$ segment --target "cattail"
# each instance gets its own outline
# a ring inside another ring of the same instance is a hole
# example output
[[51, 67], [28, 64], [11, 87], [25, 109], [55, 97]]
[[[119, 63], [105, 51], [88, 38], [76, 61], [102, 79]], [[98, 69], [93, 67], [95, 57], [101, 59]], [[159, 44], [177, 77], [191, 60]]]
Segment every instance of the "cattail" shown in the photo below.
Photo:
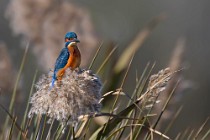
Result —
[[44, 114], [48, 116], [51, 121], [55, 119], [63, 123], [73, 124], [78, 122], [78, 117], [82, 115], [87, 115], [96, 113], [100, 112], [101, 104], [98, 102], [101, 98], [101, 91], [102, 85], [100, 79], [94, 74], [89, 70], [73, 70], [67, 69], [61, 81], [56, 82], [53, 88], [51, 88], [52, 72], [47, 75], [43, 75], [40, 79], [36, 85], [37, 90], [32, 96], [30, 102], [32, 105], [28, 116], [31, 117], [35, 114], [39, 115], [40, 114]]

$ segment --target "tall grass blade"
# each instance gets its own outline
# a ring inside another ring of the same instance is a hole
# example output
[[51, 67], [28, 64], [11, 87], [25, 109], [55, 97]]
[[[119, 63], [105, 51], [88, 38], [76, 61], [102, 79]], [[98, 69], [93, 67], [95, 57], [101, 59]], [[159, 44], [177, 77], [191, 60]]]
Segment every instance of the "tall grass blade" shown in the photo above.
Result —
[[207, 138], [210, 134], [210, 128], [201, 139], [202, 140], [207, 140]]
[[[68, 120], [70, 119], [70, 116], [66, 122], [66, 124], [65, 125], [61, 125], [61, 126], [58, 130], [57, 135], [55, 139], [55, 140], [59, 140], [63, 134], [64, 130], [66, 129], [68, 124]], [[72, 127], [73, 127], [73, 126], [72, 125]]]
[[40, 132], [41, 132], [40, 140], [44, 139], [43, 138], [44, 132], [45, 132], [46, 124], [47, 116], [45, 114], [43, 125], [42, 123], [43, 126]]
[[180, 81], [178, 81], [175, 86], [171, 93], [170, 94], [166, 102], [163, 107], [159, 116], [158, 117], [158, 118], [153, 127], [153, 129], [155, 129], [161, 118], [168, 104], [171, 99], [173, 94], [174, 94], [175, 89], [176, 89], [179, 82]]
[[122, 127], [118, 129], [111, 134], [109, 136], [106, 140], [111, 140], [112, 137], [119, 131], [121, 130], [119, 129], [123, 129], [123, 127], [127, 127], [138, 126], [142, 126], [148, 130], [149, 131], [163, 137], [168, 140], [172, 140], [167, 136], [158, 131], [151, 128], [145, 127], [144, 125], [140, 124], [129, 124], [131, 125], [127, 125]]
[[[26, 123], [26, 120], [29, 108], [30, 97], [31, 97], [34, 87], [35, 81], [37, 76], [37, 72], [39, 71], [36, 70], [33, 78], [31, 88], [29, 94], [27, 103], [26, 108], [25, 110], [23, 119], [21, 124], [21, 128], [26, 131], [27, 128], [25, 127], [27, 127], [25, 123]], [[20, 139], [20, 134], [19, 132], [17, 139]]]
[[100, 66], [96, 73], [97, 75], [99, 73], [108, 61], [114, 52], [117, 48], [118, 47], [114, 47], [110, 53], [108, 55]]
[[201, 132], [209, 120], [210, 118], [209, 116], [201, 126], [195, 135], [194, 139], [197, 139], [198, 136]]
[[187, 130], [186, 128], [184, 132], [181, 136], [180, 139], [183, 140], [181, 139], [185, 140], [184, 139], [186, 140], [185, 136], [188, 134], [189, 130], [189, 128], [187, 128]]
[[31, 123], [33, 119], [33, 117], [32, 117], [28, 119], [26, 125], [24, 132], [25, 132], [25, 138], [27, 136], [29, 127], [30, 127]]
[[40, 131], [38, 130], [42, 129], [40, 127], [41, 125], [42, 115], [38, 115], [37, 118], [36, 123], [34, 136], [33, 140], [37, 140], [38, 136], [39, 138], [40, 132], [39, 134]]
[[61, 125], [61, 127], [59, 127], [55, 140], [59, 140], [62, 134], [63, 129], [64, 131], [65, 126]]
[[[95, 135], [98, 135], [99, 137], [103, 135], [104, 136], [106, 135], [114, 129], [123, 119], [124, 118], [120, 118], [116, 117], [117, 118], [113, 118], [108, 122], [102, 126], [101, 126], [99, 131], [96, 132], [99, 133]], [[130, 114], [130, 111], [136, 106], [133, 104], [131, 105], [116, 115], [121, 116], [126, 116], [129, 112]], [[106, 130], [105, 128], [103, 132], [103, 128], [105, 127], [106, 124]]]
[[118, 60], [117, 64], [116, 65], [114, 68], [114, 70], [116, 73], [120, 73], [121, 71], [125, 69], [128, 64], [130, 59], [131, 59], [132, 55], [134, 55], [137, 50], [141, 47], [144, 42], [149, 36], [151, 33], [164, 18], [165, 20], [165, 16], [161, 15], [157, 17], [156, 17], [149, 22], [143, 29], [143, 30], [139, 32], [139, 33], [129, 46], [126, 48]]
[[100, 52], [102, 45], [103, 47], [103, 43], [102, 41], [94, 56], [88, 68], [89, 69], [91, 69], [99, 53], [99, 50]]
[[92, 119], [89, 118], [87, 123], [86, 130], [85, 128], [84, 132], [85, 130], [84, 135], [82, 140], [85, 140], [87, 133], [89, 129], [90, 124]]
[[60, 123], [53, 135], [52, 139], [56, 139], [56, 135], [57, 135], [62, 126]]
[[[111, 131], [116, 127], [118, 123], [122, 121], [123, 118], [121, 118], [115, 117], [117, 118], [113, 118], [108, 122], [96, 130], [92, 136], [91, 136], [90, 140], [96, 140], [98, 136], [99, 135], [101, 135], [98, 133], [102, 133], [103, 129], [105, 126], [106, 125], [108, 126], [106, 126], [109, 131], [108, 132], [106, 131], [103, 132], [104, 136], [105, 135], [110, 131]], [[132, 106], [131, 106], [128, 108], [127, 108], [116, 115], [121, 116], [126, 116], [133, 108], [134, 107], [136, 106], [134, 105]]]
[[[9, 108], [9, 112], [11, 113], [13, 109], [14, 103], [16, 97], [16, 93], [17, 89], [21, 76], [25, 62], [27, 53], [28, 53], [29, 43], [28, 43], [25, 50], [22, 60], [18, 73], [17, 78], [15, 82], [14, 88], [13, 91], [11, 100]], [[5, 131], [8, 126], [9, 120], [9, 116], [7, 116], [6, 119], [6, 121], [5, 121], [3, 129], [4, 129]]]
[[33, 130], [30, 135], [30, 140], [33, 140], [35, 135], [35, 131], [37, 127], [36, 128], [38, 120], [38, 116], [36, 115], [37, 116], [33, 116], [27, 121], [27, 125], [25, 133], [26, 131], [26, 136], [28, 134], [28, 130], [32, 123], [33, 122], [32, 128]]
[[170, 129], [179, 115], [183, 108], [183, 106], [181, 106], [176, 112], [174, 116], [167, 127], [166, 128], [164, 132], [162, 133], [166, 134]]
[[192, 130], [189, 135], [188, 134], [187, 140], [191, 140], [191, 138], [193, 134], [194, 130]]
[[150, 125], [147, 117], [143, 117], [143, 120], [142, 118], [143, 121], [138, 121], [137, 124], [143, 124], [137, 127], [136, 125], [135, 129], [134, 134], [134, 139], [138, 139], [138, 138], [140, 135], [142, 131], [143, 127], [142, 125], [147, 126], [151, 127], [150, 126]]
[[[140, 86], [141, 88], [141, 84], [143, 80], [143, 78], [144, 78], [149, 67], [150, 63], [148, 63], [144, 69], [142, 74], [140, 78], [139, 79], [138, 81], [137, 79], [137, 83], [135, 88], [132, 94], [132, 99], [134, 99], [135, 95], [137, 100], [137, 91], [138, 93]], [[129, 100], [128, 107], [131, 103], [131, 100]], [[149, 73], [149, 75], [150, 75], [150, 74]]]
[[14, 121], [14, 124], [19, 131], [20, 131], [23, 136], [24, 136], [24, 132], [15, 120], [15, 119], [9, 112], [2, 104], [0, 104], [0, 108], [7, 113], [7, 114], [12, 121], [13, 123]]
[[69, 126], [69, 130], [67, 135], [66, 140], [69, 140], [71, 136], [72, 129], [73, 128]]
[[98, 136], [99, 132], [103, 130], [103, 127], [98, 128], [94, 133], [93, 133], [89, 139], [90, 140], [96, 140]]
[[[118, 129], [126, 125], [129, 125], [129, 121], [130, 123], [129, 119], [125, 120], [122, 120], [120, 125], [117, 127], [115, 128]], [[125, 126], [124, 129], [120, 130], [122, 131], [118, 133], [120, 134], [116, 135], [117, 138], [115, 139], [121, 139], [121, 138], [123, 135], [125, 131]], [[130, 118], [131, 118], [131, 117], [135, 119], [135, 115], [134, 115], [136, 110], [133, 110], [129, 113], [128, 113], [127, 117]], [[133, 122], [135, 121], [133, 120], [132, 120]], [[129, 135], [128, 136], [129, 138]]]
[[54, 122], [54, 121], [53, 119], [50, 125], [50, 129], [49, 127], [47, 135], [46, 137], [46, 140], [51, 140], [51, 132]]
[[12, 125], [10, 130], [8, 139], [11, 140], [12, 140], [12, 135], [15, 122], [16, 124], [17, 118], [16, 116], [15, 118], [12, 122]]
[[[148, 73], [144, 78], [140, 87], [137, 92], [137, 97], [141, 97], [141, 95], [142, 95], [144, 90], [146, 87], [147, 82], [148, 82], [152, 72], [156, 64], [156, 62], [154, 62], [150, 69]], [[147, 92], [146, 91], [146, 93], [147, 93]], [[137, 98], [137, 100], [138, 100], [138, 99]]]
[[[177, 82], [174, 88], [170, 94], [168, 98], [161, 111], [155, 123], [152, 128], [155, 129], [161, 118], [169, 102], [170, 101], [173, 94], [179, 82]], [[147, 138], [148, 139], [152, 136], [150, 135], [148, 135]]]
[[[148, 114], [151, 113], [152, 110], [153, 110], [154, 107], [157, 99], [158, 99], [159, 95], [155, 98], [154, 102], [152, 103], [152, 105], [149, 111]], [[151, 137], [152, 140], [153, 135], [151, 135], [152, 134], [151, 132], [146, 134], [144, 138], [144, 140], [149, 140], [150, 138]], [[146, 115], [145, 120], [147, 120], [150, 127], [152, 125], [149, 123], [148, 117]], [[140, 133], [142, 129], [142, 127], [140, 128]], [[145, 106], [145, 102], [143, 106]], [[145, 122], [143, 122], [143, 125]], [[152, 127], [151, 128], [156, 129]], [[149, 135], [150, 134], [150, 135]]]
[[[124, 76], [121, 84], [119, 90], [120, 88], [119, 93], [120, 93], [125, 82], [126, 77], [127, 79], [128, 72], [129, 70], [134, 56], [133, 56], [130, 61], [128, 65], [127, 71], [126, 72]], [[102, 137], [104, 132], [107, 131], [105, 132], [109, 131], [107, 129], [107, 125], [110, 124], [110, 119], [111, 119], [109, 116], [108, 123], [105, 124], [102, 131], [100, 131], [100, 133], [97, 138], [98, 140], [100, 136], [101, 137]], [[119, 98], [119, 94], [117, 94], [117, 95], [112, 106], [112, 108], [110, 114], [113, 114], [115, 108], [118, 100]], [[135, 103], [134, 105], [136, 105]]]
[[181, 135], [181, 133], [177, 133], [179, 134], [176, 136], [174, 140], [179, 140], [179, 139]]
[[[154, 70], [155, 64], [155, 62], [150, 69], [147, 75], [146, 75], [146, 71], [143, 73], [145, 76], [142, 77], [142, 82], [141, 86], [139, 88], [136, 92], [136, 98], [137, 98], [142, 95], [143, 92], [142, 92], [146, 86], [146, 84], [148, 80], [151, 75], [153, 68]], [[138, 114], [137, 118], [139, 118], [143, 115], [143, 120], [144, 121], [138, 121], [138, 124], [142, 123], [143, 124], [147, 123], [145, 124], [150, 127], [149, 120], [148, 121], [147, 116], [152, 110], [152, 106], [146, 115], [142, 113], [144, 112], [142, 111]], [[137, 139], [137, 138], [140, 134], [140, 133], [142, 130], [142, 126], [135, 126], [134, 135], [135, 138], [133, 139]], [[145, 102], [142, 106], [142, 108], [145, 108], [146, 100]], [[153, 102], [153, 106], [154, 105], [156, 100]], [[144, 77], [146, 78], [143, 79], [143, 77]]]
[[[139, 81], [136, 77], [137, 81], [136, 79], [136, 86], [132, 94], [132, 97], [131, 98], [136, 100], [138, 95], [137, 94], [138, 91], [142, 83], [143, 77], [145, 77], [145, 75], [149, 66], [149, 63], [148, 63], [145, 68], [140, 78], [139, 77]], [[124, 128], [121, 132], [121, 134], [119, 134], [119, 140], [121, 138], [125, 130], [125, 126]], [[124, 124], [123, 122], [121, 125], [121, 126], [128, 125], [129, 121], [127, 119]], [[136, 110], [134, 110], [130, 112], [128, 116], [132, 115], [131, 114], [136, 112]], [[127, 107], [131, 104], [133, 100], [129, 100]], [[141, 118], [139, 117], [141, 116], [137, 117], [137, 118]], [[132, 126], [132, 130], [133, 132], [133, 128]], [[150, 74], [151, 73], [147, 74], [150, 75]], [[134, 116], [136, 116], [135, 114]]]
[[72, 136], [73, 138], [71, 139], [76, 140], [75, 135], [74, 125], [73, 127], [72, 125]]
[[[107, 123], [102, 126], [103, 127], [107, 129], [101, 129], [103, 130], [99, 131], [97, 139], [99, 139], [104, 136], [106, 135], [114, 129], [116, 125], [120, 123], [119, 122], [123, 121], [122, 120], [121, 118], [112, 118], [112, 119], [107, 122]], [[132, 111], [136, 106], [134, 105], [137, 104], [141, 102], [147, 95], [147, 93], [150, 91], [148, 90], [140, 97], [139, 97], [135, 103], [136, 104], [132, 104], [128, 107], [123, 110], [119, 113], [116, 115], [121, 116], [125, 116], [129, 114], [131, 110]], [[163, 82], [170, 77], [175, 73], [179, 71], [176, 71], [169, 74], [170, 75], [165, 76], [162, 78], [149, 89], [151, 90], [161, 83], [162, 82]], [[141, 119], [142, 118], [138, 119], [141, 120]]]
[[77, 131], [75, 135], [76, 138], [78, 138], [83, 134], [81, 133], [86, 132], [84, 130], [86, 125], [88, 124], [88, 120], [90, 119], [86, 120], [83, 122], [82, 123], [82, 124]]

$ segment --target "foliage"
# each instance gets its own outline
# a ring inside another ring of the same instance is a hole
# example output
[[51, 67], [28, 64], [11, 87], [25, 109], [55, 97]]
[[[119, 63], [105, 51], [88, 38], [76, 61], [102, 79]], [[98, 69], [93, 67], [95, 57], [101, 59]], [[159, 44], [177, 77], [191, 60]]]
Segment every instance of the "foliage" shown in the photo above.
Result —
[[[128, 139], [132, 140], [143, 139], [145, 140], [150, 139], [174, 139], [167, 135], [167, 133], [171, 127], [173, 127], [174, 120], [178, 117], [183, 107], [181, 107], [177, 110], [174, 109], [174, 116], [168, 126], [163, 131], [159, 131], [157, 127], [172, 98], [175, 90], [179, 83], [176, 77], [181, 70], [176, 70], [168, 68], [161, 70], [156, 74], [151, 75], [153, 69], [156, 64], [148, 64], [140, 77], [136, 76], [136, 84], [132, 93], [126, 93], [124, 90], [124, 86], [130, 86], [125, 84], [135, 53], [156, 26], [163, 18], [161, 16], [152, 20], [143, 30], [131, 44], [122, 54], [117, 61], [113, 70], [113, 75], [101, 81], [104, 81], [102, 95], [103, 95], [98, 103], [103, 105], [102, 110], [97, 113], [81, 114], [78, 118], [80, 121], [73, 125], [69, 121], [68, 119], [56, 121], [57, 120], [52, 120], [49, 124], [47, 121], [49, 116], [41, 114], [35, 115], [30, 118], [26, 118], [29, 112], [30, 98], [27, 104], [24, 114], [21, 118], [21, 123], [19, 124], [15, 113], [13, 113], [16, 93], [16, 87], [14, 90], [9, 109], [6, 109], [1, 103], [0, 106], [2, 110], [4, 110], [7, 117], [0, 135], [2, 139], [36, 139], [40, 140], [45, 139], [81, 139], [100, 140], [105, 139], [109, 140], [114, 139]], [[178, 133], [175, 139], [207, 139], [210, 132], [210, 128], [205, 132], [205, 128], [210, 118], [208, 118], [198, 130], [187, 130], [182, 133]], [[108, 61], [110, 61], [116, 49], [116, 46], [109, 53], [102, 63], [98, 66], [95, 65], [100, 53], [100, 49], [104, 46], [102, 44], [97, 51], [89, 67], [99, 75], [102, 77], [102, 72], [107, 70], [109, 68]], [[17, 86], [24, 64], [28, 48], [27, 46], [17, 78], [16, 84]], [[35, 83], [37, 72], [36, 72], [31, 86], [30, 97], [32, 95]], [[161, 94], [169, 95], [165, 100], [158, 99]], [[168, 88], [171, 80], [175, 83], [170, 91]], [[159, 101], [164, 104], [161, 109], [157, 109]], [[118, 88], [110, 89], [113, 85], [120, 85]], [[124, 97], [126, 97], [129, 101], [125, 103]], [[104, 102], [109, 99], [109, 102]]]

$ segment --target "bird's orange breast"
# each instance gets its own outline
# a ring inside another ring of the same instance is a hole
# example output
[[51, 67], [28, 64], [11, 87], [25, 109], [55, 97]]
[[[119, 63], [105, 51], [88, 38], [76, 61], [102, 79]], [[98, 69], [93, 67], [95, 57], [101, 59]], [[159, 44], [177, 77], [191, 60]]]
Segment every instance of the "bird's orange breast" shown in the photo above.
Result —
[[74, 47], [69, 47], [70, 56], [67, 63], [66, 67], [70, 67], [70, 68], [74, 69], [80, 66], [81, 60], [81, 55], [79, 50], [76, 46]]

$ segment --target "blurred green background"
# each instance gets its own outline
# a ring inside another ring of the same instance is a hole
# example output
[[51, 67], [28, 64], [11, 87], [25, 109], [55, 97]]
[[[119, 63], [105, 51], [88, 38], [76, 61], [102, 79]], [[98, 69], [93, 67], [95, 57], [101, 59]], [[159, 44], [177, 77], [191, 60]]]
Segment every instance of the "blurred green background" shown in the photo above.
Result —
[[[141, 73], [148, 62], [152, 62], [156, 61], [155, 72], [168, 66], [172, 54], [177, 42], [180, 37], [184, 37], [186, 41], [183, 64], [188, 67], [184, 72], [184, 78], [190, 82], [190, 87], [179, 96], [179, 101], [177, 106], [184, 105], [184, 108], [174, 128], [174, 134], [184, 130], [188, 127], [198, 128], [205, 119], [210, 115], [210, 111], [209, 107], [210, 103], [210, 73], [209, 69], [210, 51], [210, 8], [209, 10], [210, 1], [206, 0], [178, 0], [174, 1], [170, 0], [139, 0], [108, 0], [104, 1], [98, 0], [72, 0], [74, 1], [69, 1], [73, 7], [77, 7], [81, 9], [86, 9], [90, 17], [90, 21], [93, 27], [95, 40], [96, 44], [102, 40], [106, 42], [113, 42], [118, 45], [118, 55], [130, 43], [135, 36], [152, 18], [161, 14], [164, 14], [168, 17], [162, 22], [158, 26], [138, 51], [132, 64], [132, 68], [129, 75], [126, 88], [127, 93], [134, 88], [135, 80], [135, 76], [136, 68]], [[11, 16], [9, 19], [5, 14], [11, 1], [5, 0], [0, 0], [0, 42], [4, 43], [8, 51], [9, 56], [11, 56], [12, 69], [16, 72], [19, 68], [20, 64], [26, 44], [23, 40], [31, 37], [23, 33], [19, 32], [15, 35], [13, 31], [21, 25], [11, 25]], [[27, 95], [29, 91], [33, 75], [37, 68], [41, 73], [53, 68], [49, 66], [43, 69], [39, 62], [40, 61], [33, 49], [37, 44], [35, 39], [33, 40], [29, 48], [29, 53], [21, 82], [21, 86], [24, 90], [20, 91], [20, 102], [27, 99]], [[3, 104], [8, 105], [9, 90], [2, 90], [2, 95], [0, 96], [0, 100]], [[86, 57], [92, 58], [95, 51], [98, 46], [96, 45], [87, 53], [92, 55]], [[52, 33], [59, 38], [63, 38], [62, 33], [58, 34], [56, 33]], [[18, 10], [24, 10], [20, 8], [14, 9], [18, 14]], [[89, 40], [88, 35], [84, 35], [86, 39]], [[33, 11], [34, 15], [38, 14], [37, 11]], [[88, 62], [83, 64], [84, 69]], [[90, 30], [84, 29], [82, 33]], [[44, 26], [39, 30], [45, 30]], [[88, 48], [84, 48], [84, 52], [88, 50]], [[47, 41], [47, 34], [45, 37]], [[71, 29], [70, 27], [66, 32]], [[63, 22], [61, 19], [59, 22]], [[54, 62], [54, 60], [48, 60]]]

